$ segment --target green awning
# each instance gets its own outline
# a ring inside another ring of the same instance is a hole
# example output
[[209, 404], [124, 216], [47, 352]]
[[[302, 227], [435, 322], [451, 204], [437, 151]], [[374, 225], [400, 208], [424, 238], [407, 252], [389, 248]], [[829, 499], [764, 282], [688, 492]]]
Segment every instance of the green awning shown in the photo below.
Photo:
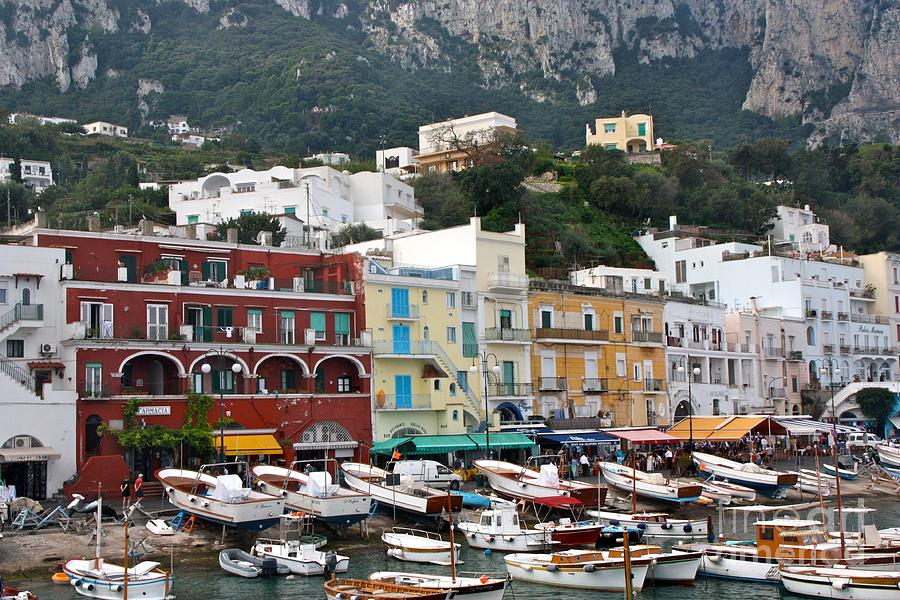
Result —
[[[521, 433], [490, 433], [489, 437], [490, 449], [511, 449], [530, 448], [537, 445], [534, 441], [527, 436]], [[484, 449], [487, 445], [487, 436], [483, 433], [472, 433], [467, 436], [479, 445], [479, 449]]]
[[377, 442], [373, 444], [370, 450], [370, 454], [391, 454], [397, 446], [411, 439], [408, 437], [401, 437], [397, 438], [393, 438]]
[[477, 444], [464, 434], [446, 435], [416, 436], [409, 438], [409, 443], [403, 445], [400, 450], [403, 454], [410, 455], [439, 454], [462, 450], [477, 450]]

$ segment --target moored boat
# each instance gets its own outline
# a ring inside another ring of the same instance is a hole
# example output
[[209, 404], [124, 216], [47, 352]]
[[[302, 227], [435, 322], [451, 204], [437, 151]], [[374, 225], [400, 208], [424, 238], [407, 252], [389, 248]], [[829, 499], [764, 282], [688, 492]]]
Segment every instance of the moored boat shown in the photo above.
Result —
[[839, 467], [836, 470], [835, 465], [828, 463], [823, 463], [821, 466], [822, 470], [826, 473], [832, 476], [838, 476], [842, 479], [849, 480], [855, 480], [858, 476], [858, 472], [855, 464], [852, 470]]
[[694, 452], [692, 458], [698, 469], [703, 474], [740, 485], [753, 488], [759, 492], [769, 496], [780, 497], [786, 493], [786, 489], [795, 486], [798, 480], [798, 474], [778, 471], [763, 468], [753, 463], [741, 463], [706, 453]]
[[602, 531], [604, 525], [594, 521], [572, 521], [568, 519], [560, 519], [559, 522], [553, 522], [539, 523], [534, 526], [535, 529], [549, 532], [552, 541], [562, 546], [595, 546]]
[[460, 600], [502, 600], [510, 580], [507, 576], [502, 578], [483, 575], [476, 577], [470, 577], [397, 572], [382, 571], [370, 574], [368, 579], [404, 586], [449, 590], [453, 591], [453, 598]]
[[310, 516], [295, 514], [286, 514], [281, 516], [280, 533], [279, 539], [257, 538], [252, 549], [254, 555], [275, 560], [279, 566], [286, 567], [291, 573], [306, 576], [346, 572], [349, 567], [349, 557], [340, 555], [332, 551], [322, 551], [318, 549], [328, 543], [326, 537], [314, 533], [311, 528], [313, 522]]
[[[398, 476], [397, 485], [389, 485], [388, 473], [382, 469], [366, 464], [345, 462], [340, 466], [346, 484], [351, 489], [364, 494], [368, 494], [380, 504], [386, 506], [393, 506], [400, 510], [424, 516], [439, 517], [446, 508], [448, 502], [444, 491], [430, 488], [414, 481], [410, 476]], [[452, 496], [450, 500], [451, 509], [457, 513], [462, 507], [462, 496]]]
[[[590, 484], [578, 481], [568, 481], [560, 479], [557, 466], [553, 463], [541, 464], [539, 470], [498, 460], [475, 460], [472, 465], [485, 476], [493, 489], [500, 495], [530, 501], [540, 498], [559, 496], [571, 497], [588, 506], [596, 506], [605, 502], [606, 489]], [[542, 460], [547, 457], [534, 457]]]
[[620, 490], [630, 493], [634, 491], [637, 495], [657, 500], [681, 504], [694, 501], [700, 498], [702, 491], [701, 486], [695, 483], [682, 482], [667, 478], [660, 473], [646, 473], [618, 463], [604, 462], [599, 465], [607, 484]]
[[643, 529], [645, 537], [675, 537], [679, 538], [692, 537], [707, 537], [712, 530], [710, 519], [687, 519], [673, 518], [665, 512], [645, 512], [641, 513], [621, 512], [606, 509], [601, 511], [591, 510], [587, 511], [589, 515], [606, 524], [631, 526]]
[[456, 530], [463, 533], [469, 546], [474, 548], [513, 552], [526, 552], [546, 549], [552, 545], [552, 533], [546, 530], [532, 529], [525, 529], [515, 509], [501, 509], [499, 510], [487, 510], [480, 513], [479, 522], [463, 521], [455, 524]]
[[[124, 567], [107, 562], [102, 558], [97, 559], [75, 560], [66, 561], [63, 565], [63, 572], [67, 575], [74, 590], [80, 595], [103, 600], [118, 600], [122, 598], [125, 586], [126, 571]], [[165, 600], [171, 596], [173, 582], [170, 574], [158, 569], [159, 562], [145, 561], [127, 569], [128, 591], [130, 596], [150, 600]]]
[[[626, 581], [626, 561], [622, 558], [611, 559], [598, 551], [571, 550], [550, 554], [512, 554], [504, 557], [508, 571], [512, 579], [534, 583], [600, 591], [621, 591], [625, 589]], [[652, 561], [647, 558], [632, 558], [630, 562], [633, 591], [640, 591], [643, 587]]]
[[756, 500], [757, 492], [752, 488], [725, 481], [711, 479], [703, 482], [704, 489], [711, 489], [720, 491], [720, 492], [729, 494], [732, 498], [736, 498], [753, 502]]
[[382, 581], [350, 579], [333, 579], [325, 582], [324, 586], [327, 600], [348, 600], [352, 598], [359, 600], [447, 600], [454, 594], [451, 590], [423, 588], [412, 586], [398, 585]]
[[345, 489], [333, 483], [331, 475], [328, 471], [315, 471], [308, 474], [294, 468], [297, 463], [288, 468], [266, 465], [257, 465], [252, 468], [252, 472], [257, 481], [260, 491], [283, 498], [288, 509], [306, 513], [321, 521], [338, 526], [350, 526], [368, 517], [371, 504], [371, 496], [362, 492]]
[[284, 498], [256, 491], [246, 486], [241, 476], [235, 474], [211, 475], [212, 469], [224, 469], [237, 466], [247, 472], [247, 463], [222, 463], [201, 466], [199, 471], [170, 468], [159, 469], [155, 475], [162, 485], [169, 502], [181, 510], [208, 521], [251, 531], [262, 531], [277, 524], [284, 510]]
[[884, 466], [895, 470], [900, 469], [900, 447], [889, 444], [879, 444], [876, 448], [880, 463]]
[[291, 572], [286, 566], [280, 566], [275, 559], [254, 556], [236, 548], [220, 550], [219, 557], [219, 565], [226, 572], [246, 578], [255, 578], [261, 576], [284, 575]]
[[900, 600], [900, 572], [882, 572], [859, 569], [786, 566], [780, 569], [780, 577], [783, 586], [791, 593], [810, 597], [837, 598], [849, 600]]
[[[652, 560], [647, 579], [655, 585], [660, 584], [692, 585], [696, 577], [702, 557], [702, 552], [696, 551], [692, 552], [673, 550], [664, 553], [659, 545], [637, 545], [628, 547], [631, 558], [648, 558]], [[624, 547], [617, 547], [610, 550], [604, 554], [609, 558], [624, 558]]]
[[404, 561], [447, 565], [451, 565], [451, 551], [458, 562], [460, 544], [444, 541], [439, 534], [403, 527], [395, 527], [388, 531], [384, 531], [381, 537], [382, 542], [387, 546], [387, 555]]

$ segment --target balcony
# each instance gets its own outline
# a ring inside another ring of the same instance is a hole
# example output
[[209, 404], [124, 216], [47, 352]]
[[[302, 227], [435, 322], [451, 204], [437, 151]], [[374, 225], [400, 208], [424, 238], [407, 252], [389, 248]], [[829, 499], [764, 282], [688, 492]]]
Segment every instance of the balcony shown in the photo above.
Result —
[[485, 328], [485, 340], [489, 342], [530, 342], [531, 338], [531, 334], [530, 330], [524, 329], [500, 328]]
[[567, 381], [565, 377], [540, 377], [538, 383], [540, 391], [562, 391], [567, 390]]
[[609, 330], [589, 330], [569, 328], [538, 328], [534, 330], [534, 337], [537, 339], [555, 339], [566, 340], [589, 341], [608, 341], [609, 337]]
[[839, 321], [846, 322], [850, 320], [850, 318], [849, 313], [843, 312], [838, 312], [837, 315], [837, 320]]
[[491, 383], [488, 387], [488, 395], [492, 397], [514, 397], [531, 396], [533, 389], [531, 383], [520, 383], [514, 382], [512, 383]]
[[12, 325], [18, 322], [23, 326], [40, 327], [43, 325], [43, 304], [24, 304], [16, 303], [13, 309], [0, 316], [0, 331], [5, 330]]
[[402, 304], [387, 304], [386, 309], [387, 320], [402, 321], [411, 321], [419, 319], [419, 305]]
[[787, 359], [794, 362], [802, 361], [804, 360], [802, 351], [792, 351], [794, 350], [788, 352]]
[[849, 354], [850, 352], [850, 346], [846, 345], [840, 345], [839, 347], [841, 355], [842, 354]]
[[786, 388], [782, 387], [773, 387], [769, 389], [769, 398], [775, 398], [782, 399], [787, 398]]
[[830, 354], [834, 353], [834, 346], [831, 344], [823, 344], [823, 352], [826, 354]]
[[824, 320], [832, 320], [833, 318], [833, 312], [831, 311], [827, 311], [823, 310], [822, 312], [821, 310], [821, 319]]
[[784, 349], [779, 347], [765, 347], [765, 354], [766, 358], [772, 359], [776, 359], [785, 358]]
[[608, 383], [606, 378], [584, 378], [582, 381], [582, 391], [585, 393], [603, 393], [608, 391]]
[[685, 340], [681, 337], [671, 336], [666, 336], [666, 345], [669, 347], [684, 347]]
[[805, 314], [806, 318], [815, 318], [819, 315], [818, 314], [817, 310], [813, 309], [806, 309]]
[[376, 395], [376, 410], [432, 410], [432, 405], [431, 396], [427, 394], [413, 394], [411, 395], [385, 395], [381, 398]]
[[644, 391], [655, 392], [660, 392], [665, 391], [666, 387], [666, 381], [662, 379], [644, 379], [643, 386]]
[[872, 315], [852, 313], [850, 320], [853, 322], [871, 324], [878, 324], [887, 325], [891, 323], [887, 317]]
[[875, 291], [874, 288], [872, 289], [861, 290], [857, 289], [851, 289], [849, 292], [850, 297], [859, 299], [870, 300], [874, 300]]
[[645, 331], [636, 331], [632, 330], [632, 341], [639, 343], [651, 343], [662, 344], [662, 333]]
[[529, 281], [528, 275], [503, 272], [491, 273], [488, 276], [488, 285], [489, 289], [497, 291], [524, 291], [528, 289]]

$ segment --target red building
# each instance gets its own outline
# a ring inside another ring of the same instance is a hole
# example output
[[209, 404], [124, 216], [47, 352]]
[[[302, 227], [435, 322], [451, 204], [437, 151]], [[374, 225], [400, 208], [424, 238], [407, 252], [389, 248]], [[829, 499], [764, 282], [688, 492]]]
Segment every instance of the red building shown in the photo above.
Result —
[[[371, 403], [371, 334], [365, 330], [360, 258], [356, 255], [324, 255], [313, 251], [163, 237], [67, 231], [37, 230], [34, 244], [66, 249], [66, 264], [61, 266], [66, 300], [65, 320], [70, 334], [60, 344], [66, 353], [75, 353], [74, 384], [77, 390], [77, 464], [80, 470], [89, 457], [124, 453], [113, 435], [98, 435], [98, 426], [122, 430], [125, 403], [133, 397], [147, 400], [137, 411], [137, 425], [180, 428], [184, 422], [187, 394], [192, 390], [215, 398], [207, 420], [217, 424], [223, 413], [229, 426], [224, 439], [232, 454], [288, 461], [329, 456], [367, 458], [365, 448], [356, 442], [372, 440]], [[157, 448], [133, 456], [126, 451], [128, 464], [148, 475], [160, 466], [188, 461], [184, 454]]]

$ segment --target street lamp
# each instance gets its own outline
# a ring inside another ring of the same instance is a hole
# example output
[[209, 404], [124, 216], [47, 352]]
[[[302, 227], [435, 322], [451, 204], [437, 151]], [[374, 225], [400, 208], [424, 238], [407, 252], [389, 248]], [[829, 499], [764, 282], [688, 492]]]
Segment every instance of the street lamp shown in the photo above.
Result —
[[[220, 417], [220, 462], [226, 461], [224, 435], [225, 411], [224, 398], [224, 387], [221, 380], [219, 383]], [[212, 351], [207, 354], [217, 354], [219, 358], [219, 372], [217, 376], [221, 377], [225, 355], [225, 351], [221, 348], [217, 351]], [[209, 374], [213, 371], [211, 366], [207, 361], [199, 368], [203, 374]], [[236, 362], [231, 365], [231, 371], [236, 375], [242, 372], [242, 366]]]
[[694, 447], [693, 432], [692, 390], [692, 382], [693, 376], [698, 376], [701, 374], [701, 370], [699, 366], [695, 366], [690, 369], [690, 374], [686, 374], [687, 370], [685, 365], [689, 365], [690, 356], [685, 355], [681, 358], [684, 364], [679, 365], [677, 368], [678, 373], [685, 374], [688, 386], [688, 398], [689, 420], [689, 450], [692, 457]]
[[[494, 364], [490, 371], [494, 374], [495, 378], [499, 378], [501, 371], [498, 358], [495, 354], [482, 352], [477, 354], [481, 361], [482, 371], [484, 383], [485, 420], [486, 426], [485, 431], [486, 439], [485, 441], [487, 458], [490, 458], [490, 440], [489, 436], [490, 426], [490, 415], [488, 397], [488, 367], [489, 359], [493, 359]], [[475, 358], [473, 355], [472, 364], [469, 368], [469, 374], [478, 375], [478, 367], [475, 362]]]
[[823, 364], [828, 364], [827, 368], [823, 366], [820, 370], [820, 375], [828, 377], [831, 394], [831, 412], [833, 429], [832, 432], [832, 451], [835, 473], [835, 479], [837, 502], [837, 507], [841, 547], [841, 558], [845, 557], [845, 547], [846, 547], [842, 513], [842, 506], [839, 468], [837, 442], [837, 418], [834, 401], [834, 378], [833, 364], [834, 358], [828, 358], [827, 362], [823, 361]]

